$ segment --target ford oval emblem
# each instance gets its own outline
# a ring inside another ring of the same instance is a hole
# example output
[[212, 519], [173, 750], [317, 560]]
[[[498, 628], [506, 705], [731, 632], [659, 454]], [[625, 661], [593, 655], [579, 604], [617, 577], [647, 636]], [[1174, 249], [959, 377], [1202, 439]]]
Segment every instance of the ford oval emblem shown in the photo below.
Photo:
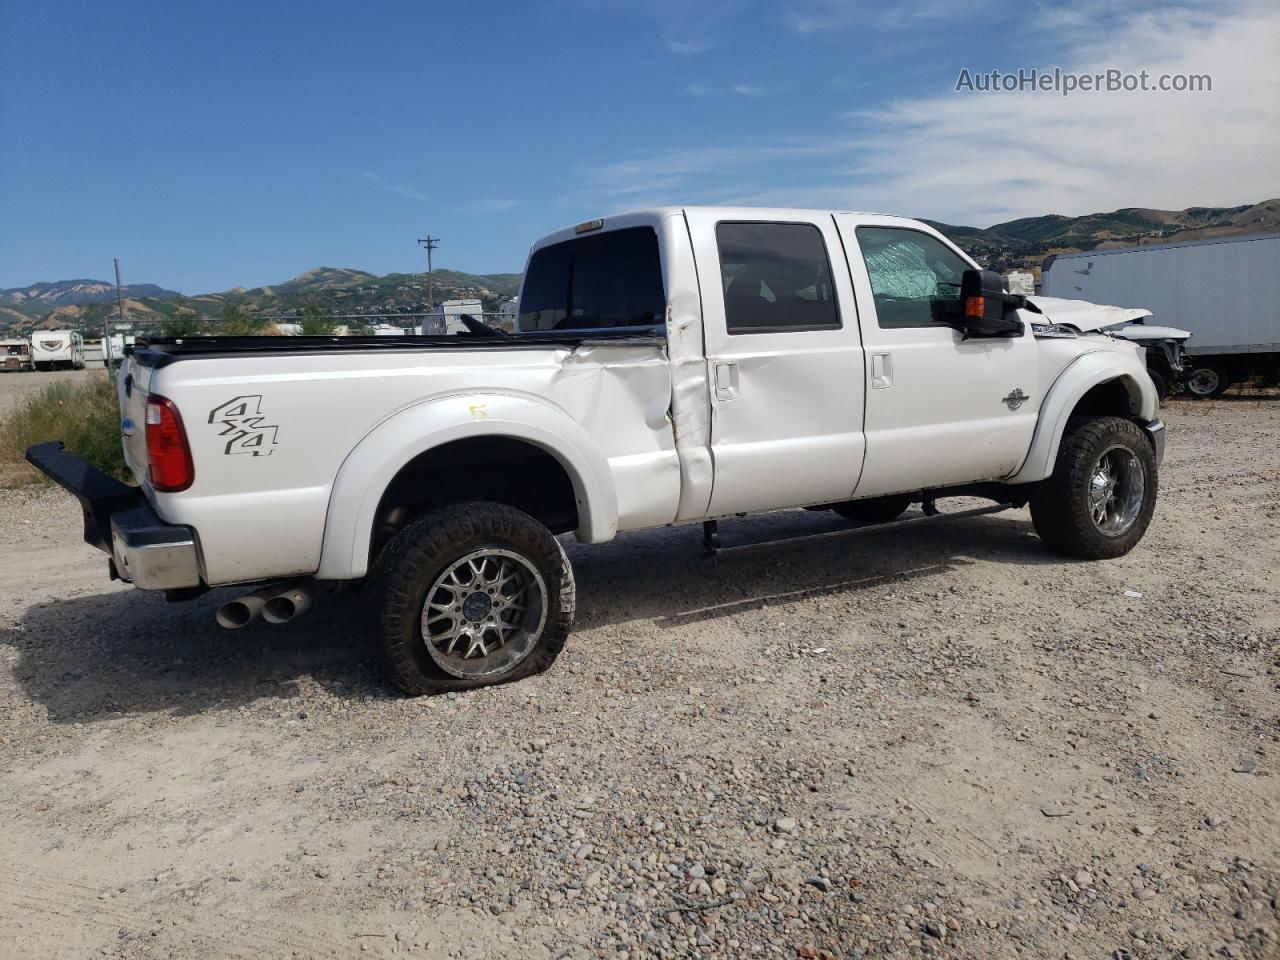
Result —
[[127, 417], [121, 421], [121, 430], [124, 437], [132, 437], [136, 431], [136, 424], [131, 418]]

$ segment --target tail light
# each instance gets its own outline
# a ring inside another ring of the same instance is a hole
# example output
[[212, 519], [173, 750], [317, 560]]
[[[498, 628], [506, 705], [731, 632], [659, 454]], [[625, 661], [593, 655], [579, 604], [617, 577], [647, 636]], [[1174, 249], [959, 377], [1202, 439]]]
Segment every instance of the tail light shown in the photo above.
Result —
[[154, 489], [159, 492], [179, 492], [190, 487], [194, 479], [194, 469], [190, 449], [181, 417], [175, 405], [169, 399], [156, 395], [148, 397], [145, 418], [145, 432], [149, 466], [149, 478]]

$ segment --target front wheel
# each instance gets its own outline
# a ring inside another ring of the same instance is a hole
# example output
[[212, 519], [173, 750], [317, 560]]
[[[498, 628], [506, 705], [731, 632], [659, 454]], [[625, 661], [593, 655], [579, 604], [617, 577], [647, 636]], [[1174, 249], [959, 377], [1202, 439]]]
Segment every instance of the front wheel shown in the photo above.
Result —
[[543, 525], [516, 509], [497, 503], [468, 503], [436, 510], [403, 529], [382, 550], [366, 588], [374, 624], [374, 637], [392, 681], [405, 692], [414, 695], [469, 689], [512, 681], [546, 670], [562, 650], [574, 616], [575, 588], [571, 566], [558, 541]]
[[1129, 552], [1143, 536], [1152, 518], [1158, 491], [1158, 475], [1154, 449], [1139, 427], [1131, 421], [1118, 417], [1082, 417], [1069, 420], [1051, 476], [1037, 485], [1030, 499], [1031, 516], [1037, 533], [1046, 544], [1062, 554], [1089, 559], [1114, 558]]

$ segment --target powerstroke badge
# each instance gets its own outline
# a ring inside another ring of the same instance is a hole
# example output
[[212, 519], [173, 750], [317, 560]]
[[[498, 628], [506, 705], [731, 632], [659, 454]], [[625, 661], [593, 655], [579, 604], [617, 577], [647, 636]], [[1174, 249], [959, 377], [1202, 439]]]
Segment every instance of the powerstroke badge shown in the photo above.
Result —
[[1016, 388], [1001, 400], [1006, 404], [1010, 410], [1016, 410], [1029, 398], [1020, 388]]
[[264, 416], [261, 412], [262, 395], [238, 396], [210, 411], [208, 423], [222, 426], [219, 436], [226, 439], [224, 454], [249, 454], [255, 456], [270, 455], [276, 442], [277, 425], [263, 424]]

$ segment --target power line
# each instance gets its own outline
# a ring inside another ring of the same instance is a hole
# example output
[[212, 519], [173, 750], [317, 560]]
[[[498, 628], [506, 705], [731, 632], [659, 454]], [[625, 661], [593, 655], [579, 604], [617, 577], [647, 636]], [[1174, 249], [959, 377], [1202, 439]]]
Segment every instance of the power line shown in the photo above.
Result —
[[426, 249], [427, 256], [428, 298], [428, 311], [434, 310], [434, 291], [432, 257], [432, 252], [440, 243], [440, 238], [434, 238], [429, 235], [425, 238], [420, 238], [416, 241]]

